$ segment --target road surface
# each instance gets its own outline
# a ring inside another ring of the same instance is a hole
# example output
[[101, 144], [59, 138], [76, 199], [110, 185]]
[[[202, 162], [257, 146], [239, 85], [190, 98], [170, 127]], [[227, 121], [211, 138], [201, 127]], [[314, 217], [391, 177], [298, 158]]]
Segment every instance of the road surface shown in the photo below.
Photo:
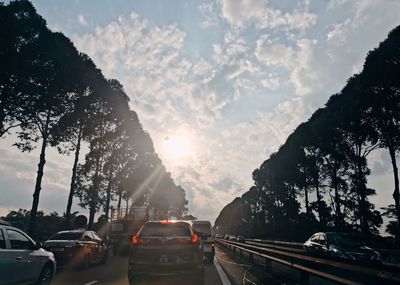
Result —
[[[73, 269], [60, 269], [57, 273], [52, 285], [106, 285], [128, 285], [127, 271], [128, 263], [128, 258], [124, 256], [110, 256], [107, 265], [94, 265], [85, 270]], [[221, 278], [216, 266], [213, 264], [205, 264], [205, 285], [227, 285], [221, 282]], [[190, 284], [190, 280], [183, 280], [181, 277], [176, 279], [166, 279], [155, 282], [147, 283], [143, 284]]]

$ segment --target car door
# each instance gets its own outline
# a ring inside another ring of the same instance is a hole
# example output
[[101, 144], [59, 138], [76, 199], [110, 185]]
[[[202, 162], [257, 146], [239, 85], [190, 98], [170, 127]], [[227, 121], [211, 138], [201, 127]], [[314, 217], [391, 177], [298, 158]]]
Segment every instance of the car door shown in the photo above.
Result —
[[103, 258], [106, 250], [106, 246], [104, 241], [98, 236], [96, 232], [92, 232], [94, 239], [96, 242], [98, 246], [98, 259], [100, 262]]
[[91, 231], [87, 231], [84, 235], [84, 240], [85, 240], [90, 252], [91, 262], [97, 262], [98, 258], [98, 248], [95, 242], [92, 234]]
[[327, 256], [328, 254], [327, 242], [326, 235], [324, 234], [320, 234], [319, 239], [320, 247], [320, 251], [323, 256]]
[[6, 228], [5, 232], [7, 237], [9, 241], [10, 246], [9, 250], [11, 254], [15, 261], [12, 276], [12, 282], [16, 283], [20, 283], [30, 281], [35, 281], [38, 279], [42, 266], [42, 261], [39, 257], [35, 255], [35, 245], [32, 240], [19, 230]]
[[9, 284], [13, 281], [11, 280], [12, 274], [12, 270], [15, 266], [16, 260], [12, 253], [7, 247], [5, 236], [3, 233], [3, 229], [1, 227], [0, 230], [0, 283], [1, 285], [5, 284]]

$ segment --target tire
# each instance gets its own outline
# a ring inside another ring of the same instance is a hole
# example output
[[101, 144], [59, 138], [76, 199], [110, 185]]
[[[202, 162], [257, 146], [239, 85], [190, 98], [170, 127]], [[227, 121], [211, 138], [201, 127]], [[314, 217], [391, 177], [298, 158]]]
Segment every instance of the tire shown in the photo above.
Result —
[[38, 282], [35, 284], [40, 285], [48, 285], [51, 283], [53, 276], [53, 265], [48, 263], [48, 264], [45, 265], [40, 274]]
[[81, 265], [81, 269], [86, 269], [90, 267], [91, 263], [91, 258], [89, 254], [86, 254], [84, 260], [83, 260]]

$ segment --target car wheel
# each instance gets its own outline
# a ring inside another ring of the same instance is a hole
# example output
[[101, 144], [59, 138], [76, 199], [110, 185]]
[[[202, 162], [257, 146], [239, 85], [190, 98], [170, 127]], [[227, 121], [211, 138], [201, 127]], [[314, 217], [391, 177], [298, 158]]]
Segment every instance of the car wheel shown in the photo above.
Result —
[[86, 254], [81, 266], [82, 269], [86, 269], [90, 267], [91, 262], [91, 258], [89, 254]]
[[40, 274], [39, 281], [38, 279], [37, 285], [48, 285], [50, 284], [53, 277], [53, 266], [50, 264], [46, 264], [44, 268], [42, 270]]

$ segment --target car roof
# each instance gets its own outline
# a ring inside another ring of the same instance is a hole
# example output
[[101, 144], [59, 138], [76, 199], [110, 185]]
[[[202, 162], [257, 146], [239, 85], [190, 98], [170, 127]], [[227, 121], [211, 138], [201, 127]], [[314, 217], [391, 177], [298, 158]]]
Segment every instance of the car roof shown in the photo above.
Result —
[[55, 234], [71, 233], [83, 233], [87, 231], [86, 229], [77, 229], [75, 230], [70, 230], [60, 231]]
[[211, 226], [211, 222], [210, 221], [202, 220], [195, 220], [191, 222], [194, 224], [206, 224]]
[[163, 224], [172, 223], [170, 224], [175, 223], [185, 223], [189, 225], [191, 224], [191, 222], [186, 220], [151, 220], [153, 221], [148, 221], [144, 224], [153, 223], [158, 223]]

